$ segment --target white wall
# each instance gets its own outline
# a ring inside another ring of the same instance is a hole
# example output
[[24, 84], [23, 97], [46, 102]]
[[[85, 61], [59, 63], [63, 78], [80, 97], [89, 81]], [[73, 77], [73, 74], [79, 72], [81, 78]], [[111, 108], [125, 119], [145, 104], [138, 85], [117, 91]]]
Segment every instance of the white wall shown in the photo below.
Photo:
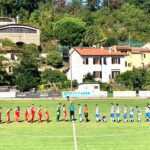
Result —
[[[103, 57], [102, 60], [102, 65], [99, 64], [95, 65], [93, 64], [93, 56], [88, 56], [89, 60], [89, 64], [87, 65], [83, 64], [83, 59], [84, 55], [83, 57], [81, 56], [75, 51], [73, 51], [71, 58], [72, 56], [72, 80], [77, 80], [79, 84], [80, 83], [84, 82], [83, 81], [84, 75], [86, 75], [89, 71], [92, 75], [94, 71], [102, 71], [102, 80], [100, 81], [104, 82], [108, 82], [110, 81], [109, 76], [109, 74], [110, 76], [113, 69], [113, 71], [117, 71], [124, 72], [125, 70], [125, 60], [124, 56], [117, 56], [120, 57], [120, 64], [112, 64], [112, 59], [113, 55], [112, 57], [110, 56], [106, 56], [107, 61], [107, 65], [103, 64]], [[70, 69], [67, 74], [68, 79], [71, 79], [71, 74]], [[99, 56], [95, 56], [94, 58], [97, 57]], [[116, 55], [115, 57], [117, 57]]]

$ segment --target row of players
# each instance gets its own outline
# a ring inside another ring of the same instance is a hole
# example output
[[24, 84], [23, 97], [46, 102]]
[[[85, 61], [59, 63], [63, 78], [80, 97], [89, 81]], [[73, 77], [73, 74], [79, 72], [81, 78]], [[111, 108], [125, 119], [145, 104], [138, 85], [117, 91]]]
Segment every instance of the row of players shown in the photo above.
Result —
[[[112, 122], [116, 122], [114, 121], [120, 122], [120, 113], [121, 109], [118, 103], [115, 107], [113, 103], [111, 103], [110, 114], [110, 118]], [[34, 105], [33, 103], [31, 107], [28, 106], [25, 110], [25, 114], [24, 112], [26, 124], [27, 123], [29, 122], [33, 123], [35, 118], [35, 112]], [[130, 106], [129, 110], [129, 114], [128, 113], [128, 110], [126, 105], [125, 105], [123, 110], [124, 114], [123, 112], [124, 123], [128, 121], [128, 115], [129, 115], [129, 120], [129, 121], [133, 122], [134, 120], [134, 107], [132, 106]], [[64, 104], [62, 108], [61, 107], [61, 103], [59, 103], [56, 110], [57, 115], [56, 120], [58, 123], [60, 120], [61, 112], [63, 115], [63, 121], [66, 121], [67, 113], [66, 105]], [[96, 122], [97, 122], [101, 121], [106, 122], [106, 115], [100, 113], [100, 108], [97, 103], [96, 106], [96, 112], [95, 114], [96, 118]], [[75, 108], [72, 102], [69, 107], [70, 115], [70, 121], [76, 120], [75, 119]], [[150, 106], [148, 103], [145, 108], [145, 121], [150, 121]], [[20, 118], [20, 108], [19, 106], [14, 110], [14, 115], [16, 123], [17, 122], [19, 122]], [[89, 121], [88, 117], [89, 111], [88, 106], [89, 105], [85, 104], [83, 111], [84, 112], [85, 122], [87, 122]], [[83, 121], [82, 112], [82, 107], [79, 103], [78, 105], [78, 113], [79, 121], [81, 122]], [[38, 118], [38, 122], [41, 122], [42, 120], [42, 106], [40, 105], [37, 111]], [[140, 122], [141, 122], [141, 114], [142, 116], [141, 110], [139, 106], [136, 106], [137, 113], [137, 121]], [[10, 114], [12, 110], [10, 107], [6, 112], [6, 122], [9, 123], [10, 123]], [[47, 107], [45, 110], [45, 120], [48, 124], [49, 120], [49, 111]], [[2, 109], [0, 106], [0, 123], [2, 123]]]

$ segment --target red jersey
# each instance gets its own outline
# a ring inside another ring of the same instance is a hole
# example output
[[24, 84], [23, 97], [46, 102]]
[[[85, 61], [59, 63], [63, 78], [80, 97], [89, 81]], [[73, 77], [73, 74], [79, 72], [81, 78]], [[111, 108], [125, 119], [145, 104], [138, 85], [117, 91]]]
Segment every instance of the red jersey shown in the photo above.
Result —
[[38, 114], [42, 114], [42, 108], [39, 108], [38, 110]]
[[29, 115], [29, 111], [27, 107], [25, 110], [25, 115], [28, 116]]
[[7, 110], [6, 115], [9, 116], [10, 116], [10, 110]]
[[33, 116], [35, 113], [34, 107], [32, 107], [31, 110], [31, 115]]
[[46, 109], [45, 112], [46, 115], [49, 115], [48, 109]]
[[18, 109], [15, 110], [15, 114], [18, 118], [20, 115], [20, 110]]

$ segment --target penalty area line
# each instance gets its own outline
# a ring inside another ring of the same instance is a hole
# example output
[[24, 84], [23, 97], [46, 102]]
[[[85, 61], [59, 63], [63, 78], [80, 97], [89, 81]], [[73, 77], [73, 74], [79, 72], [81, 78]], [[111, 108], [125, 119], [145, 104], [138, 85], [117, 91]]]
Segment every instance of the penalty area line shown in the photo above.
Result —
[[76, 130], [75, 129], [75, 123], [76, 122], [72, 121], [73, 130], [74, 140], [74, 146], [75, 150], [78, 150], [77, 145]]

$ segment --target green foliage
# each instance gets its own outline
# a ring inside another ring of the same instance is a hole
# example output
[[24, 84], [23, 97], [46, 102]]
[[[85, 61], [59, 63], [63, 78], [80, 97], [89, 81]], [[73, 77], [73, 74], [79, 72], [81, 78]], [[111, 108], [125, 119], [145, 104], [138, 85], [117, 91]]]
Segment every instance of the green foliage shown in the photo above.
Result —
[[35, 46], [36, 45], [31, 44], [29, 45], [27, 45], [25, 50], [23, 50], [21, 56], [17, 56], [20, 57], [20, 64], [18, 64], [14, 70], [12, 75], [13, 79], [13, 84], [16, 85], [19, 90], [24, 91], [28, 91], [33, 88], [34, 88], [38, 85], [40, 78], [39, 79], [38, 65], [38, 61], [36, 57], [37, 55], [37, 50]]
[[38, 85], [39, 81], [39, 77], [37, 68], [32, 67], [28, 68], [27, 67], [27, 66], [21, 64], [16, 68], [14, 69], [13, 76], [14, 80], [13, 81], [14, 83], [20, 91], [28, 91], [33, 88], [34, 88]]
[[105, 44], [104, 42], [104, 46], [108, 47], [113, 45], [117, 45], [118, 43], [118, 41], [116, 37], [111, 36], [107, 38]]
[[112, 92], [112, 86], [113, 88], [112, 84], [108, 83], [105, 83], [99, 82], [100, 86], [100, 89], [104, 91], [107, 91]]
[[148, 73], [146, 69], [133, 69], [133, 71], [128, 71], [119, 75], [117, 75], [116, 80], [116, 82], [121, 84], [125, 85], [127, 89], [139, 90], [143, 89], [145, 84], [149, 82], [147, 79], [148, 79], [147, 77]]
[[104, 43], [106, 39], [104, 34], [101, 28], [99, 27], [101, 26], [91, 25], [93, 26], [89, 26], [86, 31], [85, 34], [83, 41], [84, 41], [85, 45], [91, 46], [95, 45], [99, 45], [100, 46], [104, 44], [102, 43]]
[[6, 85], [6, 78], [7, 74], [6, 73], [3, 69], [4, 68], [0, 67], [0, 86], [5, 85]]
[[38, 47], [34, 44], [26, 44], [23, 49], [22, 52], [23, 53], [26, 55], [29, 55], [33, 57], [34, 58], [38, 58], [39, 56], [39, 51]]
[[62, 67], [63, 63], [62, 57], [61, 57], [59, 53], [55, 51], [50, 51], [52, 52], [49, 52], [47, 56], [46, 61], [47, 64], [52, 66], [56, 68], [58, 68]]
[[95, 80], [94, 79], [94, 75], [90, 73], [88, 73], [84, 76], [83, 81], [84, 82], [94, 82]]
[[83, 36], [83, 34], [85, 30], [85, 23], [80, 20], [76, 18], [70, 17], [67, 17], [63, 18], [56, 22], [54, 26], [54, 33], [57, 39], [59, 40], [60, 44], [65, 45], [74, 46], [79, 45]]
[[41, 73], [40, 78], [41, 76], [41, 83], [43, 84], [54, 83], [63, 82], [67, 80], [67, 77], [61, 72], [57, 70], [48, 69], [42, 72]]
[[8, 46], [15, 47], [16, 45], [14, 42], [9, 39], [5, 38], [6, 39], [0, 39], [0, 44], [1, 42], [3, 46]]

